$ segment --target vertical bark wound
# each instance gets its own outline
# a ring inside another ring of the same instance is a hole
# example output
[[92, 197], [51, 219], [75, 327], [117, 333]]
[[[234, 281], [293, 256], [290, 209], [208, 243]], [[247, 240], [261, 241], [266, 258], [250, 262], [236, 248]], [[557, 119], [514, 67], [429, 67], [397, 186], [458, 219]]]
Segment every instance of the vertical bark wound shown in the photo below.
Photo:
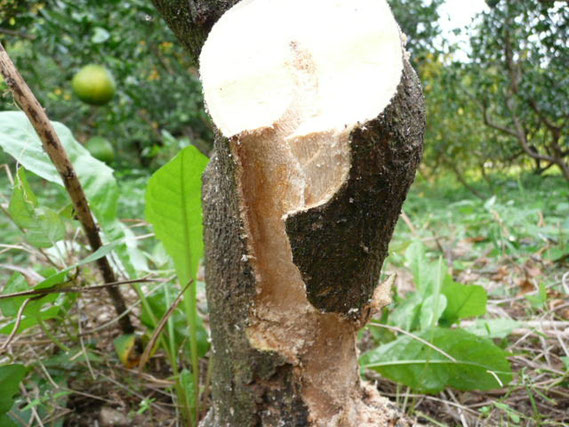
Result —
[[[313, 98], [318, 95], [318, 82], [314, 80], [314, 64], [296, 43], [291, 43], [298, 91], [290, 109], [274, 127], [234, 138], [233, 150], [241, 165], [241, 174], [237, 179], [241, 184], [245, 221], [248, 227], [250, 250], [257, 283], [257, 295], [251, 311], [250, 325], [247, 330], [249, 341], [254, 348], [281, 354], [294, 368], [293, 374], [297, 383], [301, 384], [302, 395], [310, 410], [311, 422], [324, 425], [342, 419], [346, 422], [351, 415], [345, 409], [362, 406], [355, 340], [358, 325], [341, 314], [320, 312], [307, 299], [307, 287], [302, 275], [294, 261], [285, 221], [287, 216], [292, 213], [299, 215], [307, 209], [327, 201], [344, 184], [349, 167], [349, 132], [324, 132], [294, 137], [294, 132], [309, 117], [315, 114]], [[327, 283], [331, 288], [319, 290], [319, 297], [325, 297], [341, 284]], [[316, 229], [330, 225], [313, 223]], [[350, 425], [362, 420], [351, 419]], [[315, 234], [313, 230], [304, 235]], [[338, 269], [328, 265], [334, 272]], [[353, 220], [346, 217], [345, 222]]]
[[[400, 416], [373, 388], [360, 383], [355, 334], [373, 312], [386, 303], [386, 293], [378, 288], [380, 270], [402, 205], [421, 156], [425, 116], [421, 88], [415, 74], [400, 51], [399, 34], [395, 24], [378, 25], [376, 18], [392, 20], [384, 0], [359, 0], [355, 2], [326, 2], [274, 1], [269, 8], [260, 0], [242, 3], [232, 17], [242, 20], [244, 7], [258, 6], [269, 15], [250, 24], [231, 28], [229, 17], [202, 51], [202, 78], [210, 112], [227, 138], [216, 136], [216, 152], [204, 177], [204, 210], [207, 290], [213, 346], [212, 408], [203, 426], [311, 425], [368, 426], [387, 425]], [[154, 0], [177, 34], [195, 55], [202, 45], [193, 43], [210, 29], [210, 23], [202, 25], [195, 17], [195, 10], [209, 10], [217, 17], [234, 2], [208, 0], [172, 3]], [[315, 20], [298, 18], [308, 27], [288, 35], [287, 14], [317, 13], [329, 6], [341, 11], [330, 21], [322, 14], [317, 31], [325, 28], [331, 39], [324, 43], [320, 33], [310, 32]], [[263, 43], [251, 28], [266, 30], [268, 39], [275, 40], [278, 51], [269, 50], [266, 63], [260, 51], [274, 48]], [[344, 20], [355, 29], [352, 38], [336, 37]], [[358, 26], [358, 7], [374, 10], [374, 15], [360, 14], [364, 27]], [[191, 21], [178, 20], [181, 7]], [[282, 52], [282, 62], [269, 54]], [[354, 123], [356, 114], [367, 123]], [[385, 31], [377, 40], [376, 28]], [[282, 30], [286, 38], [276, 40]]]

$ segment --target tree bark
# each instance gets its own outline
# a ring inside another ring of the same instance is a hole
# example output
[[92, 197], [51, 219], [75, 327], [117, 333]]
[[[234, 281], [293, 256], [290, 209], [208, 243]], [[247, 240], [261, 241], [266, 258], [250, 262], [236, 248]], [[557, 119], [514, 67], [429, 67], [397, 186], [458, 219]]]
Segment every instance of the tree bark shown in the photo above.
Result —
[[[372, 315], [388, 302], [388, 289], [378, 286], [381, 269], [395, 225], [422, 154], [425, 113], [420, 82], [405, 57], [401, 81], [392, 102], [377, 118], [355, 127], [346, 137], [347, 171], [341, 185], [324, 204], [281, 216], [279, 194], [290, 194], [280, 188], [290, 186], [286, 179], [291, 172], [268, 159], [267, 152], [281, 149], [270, 129], [256, 135], [225, 138], [218, 133], [215, 140], [215, 151], [205, 174], [203, 190], [206, 280], [212, 339], [212, 407], [202, 426], [338, 425], [343, 426], [388, 425], [401, 418], [401, 414], [373, 388], [361, 382], [357, 363], [356, 334]], [[235, 1], [153, 1], [178, 37], [195, 58], [212, 25]]]

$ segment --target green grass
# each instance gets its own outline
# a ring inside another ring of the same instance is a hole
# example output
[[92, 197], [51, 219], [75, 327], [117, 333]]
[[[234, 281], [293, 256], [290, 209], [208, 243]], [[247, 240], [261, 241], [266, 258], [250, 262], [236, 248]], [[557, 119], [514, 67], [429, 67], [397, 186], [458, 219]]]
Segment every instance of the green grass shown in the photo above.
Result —
[[486, 182], [477, 182], [473, 185], [480, 191], [488, 194], [488, 198], [482, 201], [449, 177], [443, 178], [433, 184], [420, 179], [414, 185], [403, 208], [417, 230], [415, 236], [403, 221], [399, 221], [391, 247], [395, 253], [413, 237], [431, 239], [430, 245], [436, 247], [442, 243], [451, 248], [460, 242], [469, 239], [475, 243], [470, 258], [474, 258], [484, 254], [490, 257], [513, 256], [521, 262], [543, 249], [545, 259], [553, 261], [561, 257], [569, 252], [569, 184], [561, 178], [553, 176], [542, 177], [526, 174], [514, 180], [503, 176], [493, 177], [494, 193], [490, 193]]

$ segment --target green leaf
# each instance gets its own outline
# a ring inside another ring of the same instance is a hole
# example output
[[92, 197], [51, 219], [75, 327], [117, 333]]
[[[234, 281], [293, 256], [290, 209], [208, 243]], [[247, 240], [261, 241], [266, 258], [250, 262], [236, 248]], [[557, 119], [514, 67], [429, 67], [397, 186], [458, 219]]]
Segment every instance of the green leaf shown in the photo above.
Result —
[[[156, 325], [154, 324], [153, 319], [160, 319], [165, 315], [169, 308], [168, 299], [166, 296], [166, 289], [161, 289], [146, 298], [148, 306], [152, 313], [148, 312], [145, 306], [142, 307], [141, 322], [150, 329], [154, 329]], [[179, 307], [174, 310], [169, 320], [173, 322], [174, 341], [177, 347], [181, 347], [183, 343], [190, 338], [190, 332], [188, 326], [188, 318]], [[210, 346], [207, 331], [200, 316], [197, 318], [196, 333], [197, 349], [199, 358], [204, 357]]]
[[410, 331], [418, 329], [421, 310], [422, 298], [418, 293], [412, 293], [404, 300], [396, 304], [389, 316], [389, 324], [400, 327], [406, 330]]
[[414, 241], [407, 249], [405, 253], [405, 257], [407, 265], [410, 269], [413, 275], [414, 280], [418, 290], [420, 289], [428, 276], [428, 263], [426, 258], [425, 247], [420, 241]]
[[408, 248], [405, 253], [406, 264], [412, 272], [417, 291], [426, 298], [428, 296], [440, 290], [440, 285], [448, 270], [446, 263], [441, 260], [437, 262], [429, 262], [426, 253], [425, 247], [421, 241], [414, 241]]
[[566, 371], [569, 372], [569, 357], [561, 357], [562, 362], [563, 361], [565, 368]]
[[546, 287], [544, 283], [540, 283], [538, 293], [535, 295], [526, 295], [525, 297], [530, 303], [534, 308], [540, 308], [544, 306], [547, 301], [547, 291]]
[[[23, 312], [24, 316], [20, 330], [26, 329], [23, 326], [29, 327], [33, 326], [38, 322], [36, 317], [40, 316], [42, 319], [46, 319], [45, 315], [53, 316], [53, 312], [49, 311], [41, 311], [45, 304], [54, 302], [57, 298], [59, 294], [55, 292], [41, 297], [35, 296], [28, 296], [18, 297], [0, 300], [0, 309], [6, 317], [14, 317], [23, 303], [29, 299], [33, 299], [26, 307]], [[59, 286], [65, 286], [65, 282], [67, 278], [67, 273], [82, 265], [95, 261], [111, 252], [117, 244], [111, 244], [102, 247], [79, 262], [50, 276], [36, 285], [33, 289], [37, 290], [55, 288]], [[3, 295], [25, 291], [27, 291], [31, 289], [23, 277], [18, 273], [14, 273], [2, 291]], [[0, 334], [10, 333], [9, 324], [0, 329]]]
[[101, 27], [95, 27], [93, 36], [91, 38], [92, 43], [97, 44], [103, 43], [109, 39], [110, 37], [110, 33], [105, 29]]
[[487, 299], [487, 294], [485, 290], [482, 286], [474, 285], [465, 285], [455, 282], [450, 275], [446, 275], [441, 292], [446, 296], [447, 302], [447, 306], [441, 318], [441, 323], [448, 327], [460, 319], [484, 315], [486, 313]]
[[18, 427], [18, 426], [8, 415], [4, 414], [0, 414], [0, 426], [5, 427]]
[[[53, 126], [63, 145], [76, 171], [88, 199], [90, 206], [110, 241], [124, 241], [124, 234], [117, 218], [117, 210], [119, 193], [117, 184], [113, 174], [113, 170], [104, 163], [92, 157], [88, 150], [75, 140], [70, 130], [60, 123], [52, 122]], [[20, 164], [30, 171], [48, 181], [63, 186], [60, 176], [48, 156], [44, 151], [40, 139], [23, 112], [0, 112], [0, 147]], [[128, 274], [132, 276], [136, 273], [130, 262], [126, 246], [124, 243], [116, 247], [117, 253]]]
[[368, 352], [362, 356], [360, 362], [363, 367], [375, 370], [388, 378], [406, 385], [419, 392], [436, 393], [448, 386], [463, 390], [487, 390], [499, 388], [511, 381], [512, 375], [510, 364], [506, 358], [508, 354], [488, 340], [469, 333], [462, 329], [436, 328], [421, 332], [416, 336], [427, 341], [445, 353], [445, 355], [413, 337], [404, 335], [393, 341]]
[[47, 208], [38, 207], [38, 203], [37, 198], [30, 187], [25, 174], [25, 169], [21, 167], [18, 170], [9, 207], [9, 213], [14, 222], [25, 231], [26, 240], [36, 247], [45, 248], [53, 246], [57, 241], [62, 240], [65, 236], [65, 226], [62, 219], [57, 212]]
[[[41, 298], [35, 299], [28, 303], [22, 313], [25, 316], [37, 316], [40, 312], [41, 309], [45, 304], [54, 302], [57, 298], [58, 294], [50, 294]], [[21, 306], [29, 297], [15, 297], [17, 298], [12, 298], [0, 300], [0, 308], [6, 317], [12, 317], [16, 316]], [[24, 278], [18, 273], [14, 273], [2, 291], [2, 295], [31, 290]]]
[[421, 306], [420, 315], [420, 329], [425, 330], [435, 326], [442, 314], [445, 310], [447, 306], [447, 298], [443, 295], [431, 295], [425, 299]]
[[201, 201], [201, 177], [209, 160], [193, 146], [189, 146], [184, 149], [173, 159], [155, 173], [149, 181], [146, 194], [146, 218], [153, 226], [157, 238], [162, 241], [166, 250], [173, 260], [180, 283], [185, 284], [191, 279], [195, 279], [199, 262], [203, 255], [202, 214]]
[[3, 390], [0, 394], [0, 416], [6, 414], [12, 406], [14, 397], [19, 393], [19, 385], [26, 375], [26, 369], [23, 365], [17, 364], [13, 364], [11, 365], [0, 365], [0, 390]]
[[520, 423], [521, 419], [521, 414], [514, 409], [512, 408], [508, 405], [504, 403], [498, 402], [494, 402], [495, 407], [502, 410], [507, 413], [511, 420], [516, 424]]
[[[180, 372], [178, 380], [184, 391], [185, 389], [186, 396], [194, 396], [195, 389], [196, 387], [194, 383], [194, 378], [191, 372], [187, 369], [184, 369]], [[191, 411], [195, 411], [195, 402], [191, 397], [188, 401]]]
[[[40, 312], [41, 317], [44, 321], [47, 320], [58, 318], [62, 309], [60, 306], [52, 306]], [[32, 317], [24, 317], [21, 321], [18, 328], [17, 332], [21, 332], [38, 324], [38, 316]], [[8, 335], [12, 332], [16, 322], [16, 318], [4, 324], [0, 325], [0, 334], [4, 335]]]
[[46, 289], [60, 284], [65, 281], [68, 273], [76, 268], [81, 266], [95, 261], [107, 255], [112, 252], [112, 251], [120, 242], [115, 242], [101, 247], [97, 250], [77, 263], [62, 270], [50, 276], [38, 284], [34, 289]]
[[113, 340], [115, 349], [120, 361], [128, 368], [133, 368], [138, 365], [139, 360], [136, 351], [136, 334], [128, 334], [126, 335], [121, 335]]
[[464, 329], [469, 332], [479, 336], [491, 339], [496, 338], [505, 338], [515, 329], [522, 326], [524, 323], [512, 319], [504, 318], [499, 318], [495, 319], [477, 319], [472, 326], [470, 326]]
[[[14, 272], [2, 290], [2, 295], [4, 295], [29, 290], [29, 287], [23, 275]], [[12, 317], [16, 316], [20, 306], [21, 306], [28, 297], [16, 297], [18, 298], [4, 299], [0, 300], [0, 309], [5, 317]]]

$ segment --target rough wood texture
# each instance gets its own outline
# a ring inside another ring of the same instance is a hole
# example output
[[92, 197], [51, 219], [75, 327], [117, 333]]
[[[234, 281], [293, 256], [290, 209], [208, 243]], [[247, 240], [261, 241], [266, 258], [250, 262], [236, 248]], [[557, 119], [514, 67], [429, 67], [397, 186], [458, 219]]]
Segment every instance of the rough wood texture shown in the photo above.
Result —
[[[217, 135], [215, 142], [215, 152], [204, 177], [204, 212], [207, 292], [213, 346], [212, 409], [202, 422], [203, 426], [350, 425], [395, 425], [400, 415], [372, 389], [360, 384], [356, 362], [355, 335], [373, 309], [373, 299], [389, 241], [421, 156], [425, 116], [420, 82], [406, 60], [403, 76], [396, 95], [387, 109], [375, 119], [355, 128], [350, 135], [351, 163], [347, 180], [333, 198], [324, 205], [289, 217], [285, 225], [293, 260], [306, 286], [306, 297], [315, 309], [305, 315], [308, 327], [315, 326], [320, 329], [301, 336], [309, 338], [304, 347], [289, 353], [255, 348], [252, 342], [258, 347], [259, 320], [252, 314], [259, 302], [259, 270], [255, 258], [258, 242], [251, 242], [250, 223], [253, 217], [246, 202], [254, 191], [242, 188], [248, 165], [241, 162], [246, 154], [238, 137], [229, 140]], [[173, 30], [192, 54], [196, 56], [215, 20], [236, 1], [171, 1], [153, 0]], [[319, 384], [329, 381], [333, 384], [336, 377], [345, 380], [342, 386], [350, 394], [344, 400], [326, 392], [319, 395]], [[319, 362], [329, 356], [347, 360], [343, 366], [324, 366]], [[314, 413], [330, 415], [327, 420], [314, 419]], [[279, 322], [273, 327], [284, 329], [292, 326]], [[299, 328], [298, 318], [292, 328]], [[343, 374], [334, 375], [334, 368]], [[342, 339], [333, 336], [335, 330]]]
[[[412, 69], [407, 65], [401, 86], [392, 104], [381, 116], [354, 131], [351, 136], [353, 161], [349, 181], [327, 205], [291, 217], [287, 222], [287, 231], [293, 251], [295, 263], [303, 274], [310, 302], [322, 311], [346, 314], [354, 323], [354, 331], [367, 315], [371, 297], [378, 283], [380, 271], [395, 224], [421, 155], [424, 114], [419, 83]], [[238, 185], [240, 173], [229, 140], [217, 137], [216, 152], [205, 175], [204, 192], [207, 287], [212, 329], [214, 374], [213, 382], [214, 409], [205, 425], [279, 425], [278, 420], [284, 420], [286, 425], [309, 425], [308, 410], [299, 397], [303, 383], [294, 373], [294, 367], [275, 352], [263, 352], [251, 347], [246, 334], [258, 286], [251, 263]]]
[[285, 425], [306, 425], [307, 410], [299, 397], [292, 373], [292, 367], [278, 354], [259, 351], [251, 347], [245, 333], [249, 323], [249, 312], [255, 298], [257, 284], [248, 254], [248, 244], [242, 216], [242, 208], [238, 195], [239, 191], [237, 181], [239, 171], [230, 150], [230, 141], [218, 136], [215, 142], [215, 151], [204, 177], [204, 223], [205, 229], [207, 294], [210, 316], [213, 350], [212, 361], [214, 365], [212, 384], [214, 404], [205, 425], [217, 426], [228, 425], [250, 426], [257, 425], [278, 425], [279, 420], [285, 421]]
[[300, 270], [307, 287], [308, 300], [321, 311], [342, 313], [355, 319], [361, 317], [361, 311], [371, 298], [378, 283], [379, 272], [387, 253], [387, 249], [405, 197], [414, 177], [421, 155], [425, 115], [422, 103], [421, 86], [414, 72], [407, 62], [398, 93], [389, 106], [378, 118], [354, 130], [351, 136], [352, 163], [348, 180], [330, 201], [324, 205], [306, 212], [299, 213], [287, 219], [287, 231], [293, 251], [294, 262]]

